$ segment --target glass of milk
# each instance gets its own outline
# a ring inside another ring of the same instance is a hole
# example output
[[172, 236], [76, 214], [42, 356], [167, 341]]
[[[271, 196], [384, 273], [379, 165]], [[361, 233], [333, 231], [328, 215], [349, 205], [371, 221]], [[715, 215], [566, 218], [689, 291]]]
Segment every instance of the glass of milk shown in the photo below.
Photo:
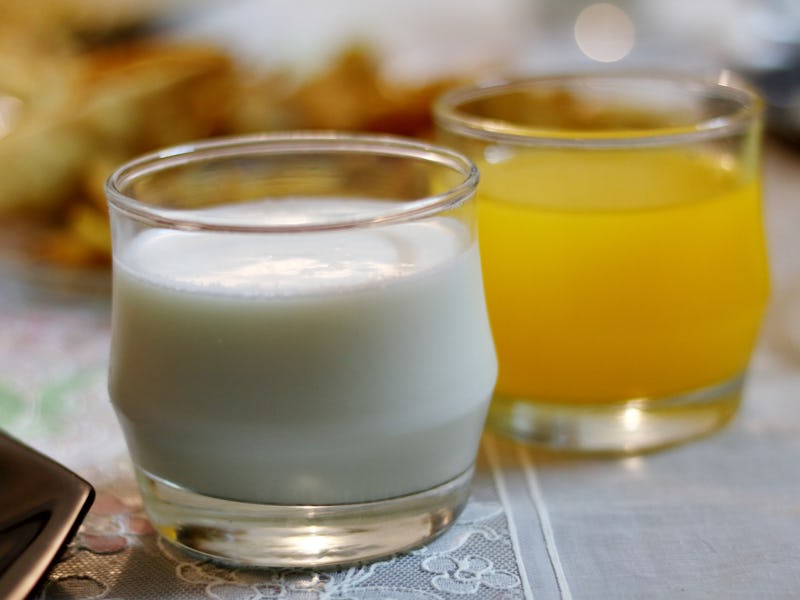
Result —
[[392, 137], [345, 134], [289, 133], [221, 139], [171, 148], [136, 159], [117, 170], [107, 183], [113, 242], [113, 326], [108, 388], [133, 460], [147, 511], [161, 536], [186, 549], [233, 564], [272, 566], [327, 566], [369, 560], [414, 548], [441, 533], [453, 522], [466, 501], [479, 439], [496, 377], [497, 365], [484, 301], [473, 200], [478, 178], [475, 166], [461, 154], [421, 142]]

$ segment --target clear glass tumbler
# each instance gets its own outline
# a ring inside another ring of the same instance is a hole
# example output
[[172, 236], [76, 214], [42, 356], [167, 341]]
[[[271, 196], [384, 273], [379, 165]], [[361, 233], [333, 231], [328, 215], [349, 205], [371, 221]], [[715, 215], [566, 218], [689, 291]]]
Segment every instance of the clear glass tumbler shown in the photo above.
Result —
[[441, 533], [453, 522], [467, 498], [476, 452], [498, 369], [484, 301], [473, 203], [478, 176], [474, 164], [456, 152], [415, 141], [379, 136], [294, 133], [218, 140], [172, 148], [134, 160], [113, 173], [107, 184], [113, 239], [113, 323], [108, 389], [128, 444], [147, 511], [160, 534], [180, 546], [234, 564], [299, 567], [337, 565], [372, 559], [414, 547]]
[[477, 164], [482, 175], [477, 197], [480, 244], [489, 313], [499, 360], [498, 382], [488, 421], [493, 428], [547, 449], [570, 452], [624, 454], [666, 447], [713, 431], [728, 421], [737, 410], [749, 360], [757, 337], [769, 287], [762, 218], [760, 182], [762, 102], [748, 87], [687, 77], [626, 74], [586, 74], [536, 78], [473, 86], [447, 92], [434, 106], [440, 141], [465, 153]]

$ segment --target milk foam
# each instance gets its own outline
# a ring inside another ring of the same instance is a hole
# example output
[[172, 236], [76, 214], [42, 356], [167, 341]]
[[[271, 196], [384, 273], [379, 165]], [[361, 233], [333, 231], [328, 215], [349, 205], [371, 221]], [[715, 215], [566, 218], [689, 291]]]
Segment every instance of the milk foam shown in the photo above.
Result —
[[[265, 234], [155, 229], [142, 233], [130, 244], [118, 265], [158, 284], [211, 293], [269, 296], [326, 293], [385, 283], [396, 278], [426, 271], [456, 257], [471, 243], [466, 228], [454, 219], [440, 218], [378, 227], [364, 227], [331, 231]], [[307, 211], [316, 209], [316, 204], [304, 200], [292, 202], [283, 201], [267, 210], [261, 205], [235, 205], [223, 211], [217, 208], [203, 214], [214, 214], [214, 223], [246, 220], [247, 224], [301, 224]], [[354, 208], [339, 204], [338, 211], [325, 203], [327, 214], [340, 219], [351, 213]], [[357, 205], [362, 213], [369, 207], [385, 207], [385, 203], [360, 201]]]

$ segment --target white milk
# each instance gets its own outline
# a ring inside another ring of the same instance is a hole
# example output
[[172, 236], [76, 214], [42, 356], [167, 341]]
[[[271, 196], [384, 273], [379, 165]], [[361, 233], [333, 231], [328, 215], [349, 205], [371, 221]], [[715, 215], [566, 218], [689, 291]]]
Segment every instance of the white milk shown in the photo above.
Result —
[[235, 500], [281, 504], [333, 504], [389, 498], [431, 488], [461, 473], [472, 464], [496, 374], [496, 363], [484, 303], [477, 246], [456, 220], [441, 217], [423, 222], [336, 232], [262, 236], [152, 230], [138, 235], [117, 257], [114, 270], [114, 324], [109, 387], [135, 463], [151, 474], [202, 494]]

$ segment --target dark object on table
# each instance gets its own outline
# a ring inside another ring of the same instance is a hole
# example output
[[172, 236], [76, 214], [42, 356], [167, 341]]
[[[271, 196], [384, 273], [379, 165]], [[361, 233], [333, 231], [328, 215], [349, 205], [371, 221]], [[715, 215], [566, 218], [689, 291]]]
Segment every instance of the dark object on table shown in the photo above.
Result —
[[800, 146], [800, 4], [795, 0], [743, 0], [737, 10], [738, 26], [734, 27], [732, 39], [737, 40], [737, 44], [731, 47], [730, 63], [757, 86], [763, 94], [766, 104], [768, 131], [776, 137]]
[[767, 124], [769, 131], [777, 137], [795, 144], [800, 144], [800, 43], [797, 52], [790, 61], [778, 67], [750, 72], [746, 74], [761, 91], [766, 103], [767, 117]]
[[67, 542], [72, 538], [94, 499], [94, 490], [88, 483], [61, 465], [8, 436], [0, 431], [0, 598], [7, 600], [22, 600], [31, 592]]

